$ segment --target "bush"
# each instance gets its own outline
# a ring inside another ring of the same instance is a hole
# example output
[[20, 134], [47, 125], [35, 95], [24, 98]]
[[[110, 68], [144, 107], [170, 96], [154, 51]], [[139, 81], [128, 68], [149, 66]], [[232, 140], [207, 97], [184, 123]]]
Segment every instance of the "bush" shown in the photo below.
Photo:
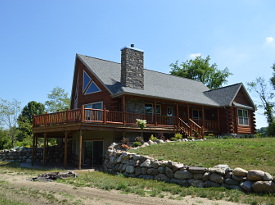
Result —
[[122, 140], [123, 145], [124, 144], [128, 144], [130, 140], [128, 139], [130, 138], [123, 137]]
[[146, 126], [147, 121], [145, 120], [140, 119], [136, 119], [136, 122], [141, 129], [144, 129]]
[[142, 145], [142, 143], [137, 141], [135, 142], [134, 142], [132, 146], [134, 147], [138, 147]]
[[136, 142], [140, 142], [143, 143], [144, 141], [142, 137], [139, 136], [135, 138]]
[[157, 137], [153, 137], [155, 136], [152, 134], [149, 139], [150, 140], [154, 142], [157, 141]]
[[177, 133], [173, 136], [177, 139], [182, 139], [182, 134], [181, 133]]

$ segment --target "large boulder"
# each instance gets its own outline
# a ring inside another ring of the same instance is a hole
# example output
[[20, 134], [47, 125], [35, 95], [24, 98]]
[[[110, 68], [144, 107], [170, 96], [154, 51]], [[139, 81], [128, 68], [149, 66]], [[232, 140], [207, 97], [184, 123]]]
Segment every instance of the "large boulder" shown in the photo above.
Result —
[[252, 184], [252, 188], [255, 192], [260, 193], [275, 193], [275, 183], [271, 181], [257, 181]]
[[222, 164], [218, 165], [212, 168], [209, 168], [209, 171], [213, 173], [221, 174], [222, 175], [226, 175], [226, 173], [230, 171], [230, 167], [227, 165], [220, 165]]
[[170, 182], [170, 178], [168, 177], [164, 174], [160, 174], [156, 176], [155, 179], [155, 180], [167, 182]]
[[216, 173], [212, 173], [214, 174], [211, 174], [210, 179], [212, 181], [219, 184], [222, 184], [224, 180], [224, 177], [221, 175]]
[[176, 171], [174, 175], [174, 178], [179, 179], [191, 179], [193, 175], [193, 174], [186, 170], [179, 170], [181, 171]]
[[242, 182], [240, 185], [240, 187], [244, 189], [245, 191], [250, 192], [251, 192], [252, 188], [252, 182], [250, 181], [245, 181], [246, 182]]
[[249, 171], [248, 171], [247, 175], [247, 179], [253, 181], [258, 181], [263, 180], [263, 178], [265, 174], [266, 173], [260, 170], [251, 170]]
[[165, 170], [166, 175], [170, 178], [173, 178], [174, 176], [173, 170], [168, 167], [166, 167]]
[[231, 172], [236, 176], [246, 177], [248, 172], [248, 171], [241, 168], [236, 168]]

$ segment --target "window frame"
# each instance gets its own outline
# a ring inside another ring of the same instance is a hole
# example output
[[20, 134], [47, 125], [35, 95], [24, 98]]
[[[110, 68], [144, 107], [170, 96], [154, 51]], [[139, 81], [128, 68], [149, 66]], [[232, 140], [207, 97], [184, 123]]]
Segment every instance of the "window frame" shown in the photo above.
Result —
[[[85, 70], [83, 70], [83, 74], [82, 85], [82, 92], [84, 95], [88, 95], [96, 93], [101, 92], [101, 90], [97, 84], [95, 82]], [[94, 84], [94, 85], [98, 90], [94, 92], [87, 93], [92, 84]], [[84, 86], [85, 82], [84, 84], [85, 78], [86, 75], [89, 79], [89, 80], [85, 88], [84, 89], [85, 84]]]
[[89, 104], [84, 104], [84, 108], [96, 109], [94, 108], [92, 108], [86, 106], [97, 104], [101, 104], [101, 109], [98, 110], [103, 110], [103, 101], [97, 101], [99, 102], [87, 103]]
[[[202, 118], [202, 110], [196, 109], [192, 109], [192, 119], [201, 120]], [[197, 111], [198, 115], [198, 117], [195, 117], [194, 115], [194, 111]]]
[[[248, 110], [243, 109], [239, 109], [237, 110], [238, 120], [238, 125], [245, 126], [249, 126], [249, 117], [248, 113], [249, 114]], [[241, 116], [240, 114], [241, 111]], [[244, 114], [245, 113], [247, 114]], [[248, 123], [245, 123], [246, 122]]]
[[[144, 114], [149, 115], [154, 115], [154, 104], [152, 103], [145, 103], [144, 106]], [[161, 116], [161, 105], [160, 104], [156, 104], [156, 110], [156, 112], [157, 110], [156, 115]], [[146, 112], [146, 105], [151, 105], [152, 109], [152, 112]], [[157, 108], [159, 105], [159, 109], [158, 108]], [[158, 109], [159, 111], [158, 113]]]

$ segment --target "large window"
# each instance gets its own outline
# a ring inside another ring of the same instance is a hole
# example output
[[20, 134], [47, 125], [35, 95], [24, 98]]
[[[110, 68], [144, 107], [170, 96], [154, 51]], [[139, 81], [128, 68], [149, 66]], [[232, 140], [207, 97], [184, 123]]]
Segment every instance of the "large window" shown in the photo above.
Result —
[[94, 81], [93, 82], [91, 78], [84, 70], [83, 75], [83, 93], [86, 94], [90, 94], [94, 93], [99, 92], [101, 91], [99, 87], [98, 87]]
[[249, 125], [248, 115], [248, 111], [247, 110], [239, 109], [238, 110], [238, 121], [240, 125]]
[[195, 119], [202, 119], [202, 111], [201, 110], [193, 109], [192, 112], [192, 118]]
[[[146, 103], [145, 106], [144, 110], [145, 108], [145, 114], [153, 115], [154, 113], [154, 104], [148, 103]], [[156, 107], [156, 113], [157, 115], [161, 115], [161, 108], [159, 104], [157, 104]]]

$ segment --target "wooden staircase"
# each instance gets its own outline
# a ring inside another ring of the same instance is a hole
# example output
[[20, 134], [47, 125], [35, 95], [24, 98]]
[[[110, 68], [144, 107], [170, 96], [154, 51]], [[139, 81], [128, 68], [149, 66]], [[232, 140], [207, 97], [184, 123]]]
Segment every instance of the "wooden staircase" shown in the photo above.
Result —
[[204, 131], [203, 126], [200, 126], [191, 119], [188, 120], [188, 123], [187, 123], [180, 118], [178, 118], [178, 121], [177, 130], [181, 132], [181, 133], [187, 137], [191, 137], [202, 138], [203, 140], [204, 136]]

